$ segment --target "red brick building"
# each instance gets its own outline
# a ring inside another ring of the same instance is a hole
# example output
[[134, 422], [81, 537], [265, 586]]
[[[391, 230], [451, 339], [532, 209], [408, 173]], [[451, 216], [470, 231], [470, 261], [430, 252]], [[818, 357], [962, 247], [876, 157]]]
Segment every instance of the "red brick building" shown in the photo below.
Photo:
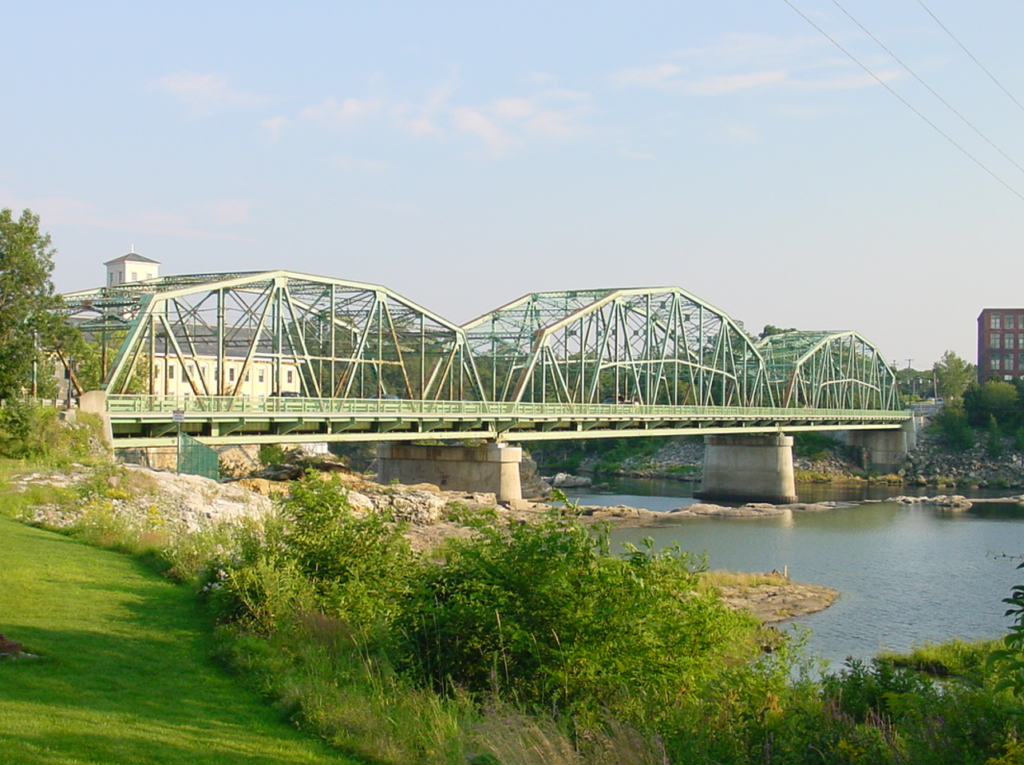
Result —
[[978, 318], [978, 344], [977, 371], [979, 384], [994, 378], [1006, 380], [1011, 380], [1024, 375], [1024, 308], [1001, 309], [987, 308], [982, 311]]

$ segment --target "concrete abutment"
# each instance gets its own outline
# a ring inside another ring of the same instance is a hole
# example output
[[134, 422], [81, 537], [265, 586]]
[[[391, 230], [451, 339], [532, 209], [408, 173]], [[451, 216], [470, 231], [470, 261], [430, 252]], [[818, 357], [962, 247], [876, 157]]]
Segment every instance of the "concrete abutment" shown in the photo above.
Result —
[[425, 446], [390, 443], [377, 446], [378, 471], [377, 482], [385, 484], [395, 481], [403, 484], [432, 483], [442, 489], [472, 492], [493, 492], [501, 502], [523, 499], [520, 477], [521, 448], [502, 444], [489, 444], [474, 447], [458, 446]]

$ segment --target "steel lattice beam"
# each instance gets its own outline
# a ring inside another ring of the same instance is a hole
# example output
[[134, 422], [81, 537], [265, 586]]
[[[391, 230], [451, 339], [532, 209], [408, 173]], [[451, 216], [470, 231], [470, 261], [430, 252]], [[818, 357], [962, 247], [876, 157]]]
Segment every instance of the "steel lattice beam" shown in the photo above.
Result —
[[781, 406], [847, 409], [867, 409], [896, 410], [900, 408], [895, 372], [876, 347], [854, 331], [793, 331], [766, 337], [757, 345], [767, 365], [771, 385]]
[[578, 403], [625, 402], [644, 404], [770, 406], [774, 401], [767, 385], [764, 364], [753, 342], [727, 314], [676, 287], [643, 289], [615, 289], [533, 293], [464, 325], [488, 394], [493, 400]]
[[240, 395], [243, 382], [255, 364], [269, 371], [276, 392], [283, 390], [286, 378], [293, 377], [294, 391], [304, 396], [360, 398], [394, 396], [416, 400], [481, 398], [480, 383], [462, 329], [383, 287], [282, 271], [164, 278], [65, 295], [69, 320], [107, 348], [106, 338], [117, 338], [116, 357], [104, 363], [103, 390], [121, 394], [134, 385], [137, 393], [152, 393], [157, 386], [158, 360], [172, 360], [192, 395]]

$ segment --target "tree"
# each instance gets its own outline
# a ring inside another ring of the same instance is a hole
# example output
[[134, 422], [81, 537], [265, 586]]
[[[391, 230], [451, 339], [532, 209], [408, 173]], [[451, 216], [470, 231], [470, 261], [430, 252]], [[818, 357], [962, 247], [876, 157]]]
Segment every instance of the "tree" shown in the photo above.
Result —
[[64, 333], [62, 320], [57, 311], [61, 304], [60, 296], [55, 295], [51, 278], [54, 251], [49, 235], [39, 232], [39, 217], [25, 209], [17, 221], [9, 208], [0, 211], [0, 400], [15, 397], [24, 392], [40, 393], [53, 387], [53, 376], [46, 365], [46, 350], [53, 348]]
[[988, 428], [993, 419], [1001, 427], [1010, 429], [1017, 425], [1018, 397], [1017, 389], [1013, 384], [999, 380], [990, 380], [979, 388], [971, 388], [964, 397], [964, 405], [970, 424], [978, 428]]
[[774, 325], [767, 324], [758, 336], [759, 341], [771, 336], [796, 331], [796, 328], [781, 328]]
[[933, 365], [933, 373], [937, 381], [938, 395], [949, 401], [962, 398], [963, 394], [975, 382], [975, 366], [962, 358], [952, 351], [948, 351], [943, 354], [942, 359]]

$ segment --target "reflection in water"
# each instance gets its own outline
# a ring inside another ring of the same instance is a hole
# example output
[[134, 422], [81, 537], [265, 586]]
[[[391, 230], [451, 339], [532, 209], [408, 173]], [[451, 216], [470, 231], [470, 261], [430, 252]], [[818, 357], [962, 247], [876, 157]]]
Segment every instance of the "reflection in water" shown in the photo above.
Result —
[[[867, 659], [880, 650], [907, 650], [914, 645], [957, 637], [968, 639], [999, 636], [1008, 626], [1001, 601], [1024, 577], [1009, 556], [1024, 553], [1024, 510], [1016, 504], [980, 504], [967, 513], [953, 514], [926, 507], [882, 502], [818, 512], [799, 512], [762, 519], [690, 519], [652, 528], [614, 530], [613, 542], [638, 542], [650, 535], [659, 546], [677, 541], [683, 550], [707, 554], [709, 567], [741, 571], [768, 571], [788, 566], [793, 580], [833, 586], [843, 594], [828, 610], [798, 620], [813, 630], [808, 650], [837, 664], [849, 655]], [[577, 495], [583, 504], [626, 504], [663, 512], [694, 501], [679, 490], [690, 485], [669, 481], [678, 493], [673, 496], [639, 493], [661, 489], [636, 480], [615, 484], [616, 494]]]

